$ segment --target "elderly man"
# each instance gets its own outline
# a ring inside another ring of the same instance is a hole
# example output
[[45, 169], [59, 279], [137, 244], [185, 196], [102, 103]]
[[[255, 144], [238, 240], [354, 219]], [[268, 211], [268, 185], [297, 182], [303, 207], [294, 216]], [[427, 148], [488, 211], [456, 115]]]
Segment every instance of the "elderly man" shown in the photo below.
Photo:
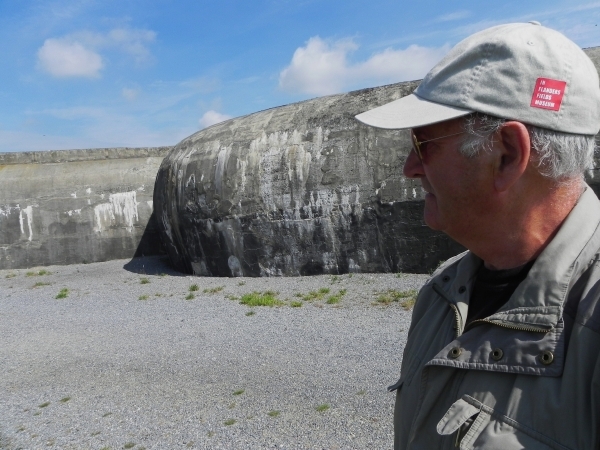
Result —
[[595, 134], [600, 130], [600, 91], [597, 70], [581, 49], [562, 35], [535, 22], [497, 26], [472, 35], [457, 45], [426, 77], [413, 94], [356, 116], [359, 121], [377, 127], [391, 129], [410, 128], [414, 145], [404, 165], [404, 176], [420, 179], [425, 195], [424, 217], [428, 227], [445, 232], [469, 250], [444, 263], [420, 291], [414, 310], [399, 381], [389, 389], [397, 391], [395, 414], [395, 449], [600, 449], [600, 203], [582, 176], [592, 165]]

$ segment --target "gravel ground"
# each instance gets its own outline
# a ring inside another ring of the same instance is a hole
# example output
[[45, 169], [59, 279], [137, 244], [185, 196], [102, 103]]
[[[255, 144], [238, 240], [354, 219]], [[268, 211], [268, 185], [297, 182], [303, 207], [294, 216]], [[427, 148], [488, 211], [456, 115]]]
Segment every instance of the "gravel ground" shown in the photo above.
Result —
[[[364, 274], [283, 278], [196, 278], [171, 271], [162, 258], [156, 257], [82, 265], [60, 266], [0, 272], [0, 449], [126, 449], [380, 449], [392, 447], [392, 413], [394, 397], [385, 388], [396, 381], [411, 315], [397, 301], [386, 305], [376, 302], [380, 292], [417, 289], [426, 281], [426, 275], [398, 274]], [[285, 304], [277, 307], [249, 307], [239, 303], [243, 294], [273, 290]], [[331, 291], [321, 299], [305, 300], [299, 296], [327, 287]], [[326, 299], [346, 289], [338, 304], [328, 304]], [[193, 284], [199, 286], [192, 299], [187, 298]], [[55, 298], [63, 288], [68, 289], [66, 298]], [[303, 306], [291, 307], [293, 301]]]

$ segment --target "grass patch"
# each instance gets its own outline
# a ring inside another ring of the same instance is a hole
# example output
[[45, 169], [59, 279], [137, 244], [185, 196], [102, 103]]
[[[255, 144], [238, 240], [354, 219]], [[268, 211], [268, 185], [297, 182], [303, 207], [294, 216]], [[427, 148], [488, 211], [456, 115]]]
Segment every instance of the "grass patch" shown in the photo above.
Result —
[[167, 276], [167, 273], [163, 272], [162, 272], [158, 275], [161, 277], [163, 277]]
[[253, 316], [255, 313], [255, 311], [249, 311], [244, 315], [249, 316]]
[[59, 291], [59, 293], [54, 297], [57, 299], [62, 299], [67, 297], [69, 292], [68, 288], [64, 288]]
[[234, 392], [233, 391], [233, 395], [238, 396], [244, 393], [245, 392], [242, 388], [242, 390], [238, 390]]
[[239, 300], [239, 297], [236, 296], [232, 294], [226, 294], [228, 295], [224, 295], [226, 296], [224, 297], [230, 300]]
[[69, 401], [71, 398], [72, 397], [68, 397], [68, 396], [63, 398], [59, 401], [62, 403], [65, 403]]
[[329, 409], [331, 407], [327, 404], [321, 404], [314, 409], [319, 412], [323, 412]]
[[283, 302], [277, 298], [277, 293], [273, 291], [266, 291], [262, 293], [260, 292], [254, 292], [247, 294], [241, 296], [240, 303], [251, 307], [260, 306], [270, 306], [268, 307], [278, 306], [283, 304]]
[[377, 298], [377, 302], [381, 304], [389, 304], [393, 302], [399, 302], [404, 309], [408, 310], [412, 308], [416, 300], [418, 292], [416, 289], [412, 289], [403, 291], [399, 291], [394, 289], [391, 289], [379, 294]]
[[343, 289], [339, 291], [338, 294], [332, 295], [327, 299], [326, 303], [329, 304], [336, 304], [340, 302], [341, 298], [345, 295], [347, 291], [346, 289]]
[[217, 287], [211, 288], [207, 288], [203, 290], [203, 293], [207, 293], [212, 294], [217, 293], [223, 290], [224, 288], [224, 286], [219, 286]]
[[49, 282], [36, 282], [33, 286], [33, 288], [44, 286], [51, 285], [51, 283]]
[[103, 415], [101, 416], [104, 418], [108, 417], [113, 414], [111, 413], [113, 412], [108, 412]]
[[302, 307], [303, 305], [304, 304], [300, 301], [292, 301], [290, 304], [291, 307]]
[[[50, 271], [43, 269], [37, 272], [33, 271], [30, 271], [26, 272], [26, 276], [30, 277], [33, 276], [37, 276], [50, 275], [51, 273]], [[7, 277], [8, 279], [8, 276]]]
[[326, 294], [330, 292], [330, 288], [323, 287], [316, 291], [311, 291], [307, 294], [302, 297], [305, 301], [309, 301], [320, 300], [324, 298]]
[[147, 295], [140, 295], [138, 299], [139, 300], [146, 300], [150, 297]]
[[244, 281], [240, 281], [239, 283], [238, 281], [238, 286], [242, 286], [246, 284], [246, 282]]
[[278, 417], [280, 415], [280, 411], [276, 410], [272, 410], [267, 413], [270, 417]]
[[124, 444], [123, 448], [126, 449], [130, 449], [134, 447], [135, 447], [136, 444], [132, 442], [127, 442], [129, 443]]
[[194, 284], [190, 286], [189, 289], [190, 292], [194, 292], [199, 290], [199, 286], [196, 284]]
[[232, 425], [236, 423], [236, 420], [234, 419], [229, 419], [224, 422], [224, 425], [228, 426]]
[[185, 298], [187, 300], [191, 300], [195, 298], [195, 295], [193, 293], [189, 293]]
[[140, 279], [140, 284], [149, 284], [150, 282], [150, 280], [149, 279], [144, 277]]
[[13, 273], [10, 273], [6, 275], [5, 278], [13, 278], [17, 276], [17, 275]]
[[330, 280], [331, 285], [332, 284], [339, 283], [341, 281], [339, 276], [337, 275], [333, 275]]
[[40, 408], [45, 408], [50, 405], [50, 402], [45, 402], [39, 405], [37, 406]]
[[234, 401], [233, 403], [229, 404], [228, 409], [234, 409], [236, 405], [236, 404]]

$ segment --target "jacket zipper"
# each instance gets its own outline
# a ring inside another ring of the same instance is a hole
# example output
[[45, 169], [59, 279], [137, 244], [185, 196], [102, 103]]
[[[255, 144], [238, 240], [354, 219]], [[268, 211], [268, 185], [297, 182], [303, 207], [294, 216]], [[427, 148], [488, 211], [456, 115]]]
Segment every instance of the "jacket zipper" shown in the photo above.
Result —
[[462, 328], [462, 318], [458, 309], [455, 303], [446, 293], [442, 288], [435, 283], [433, 283], [432, 287], [435, 292], [442, 297], [447, 301], [454, 312], [455, 318], [455, 338], [460, 337]]
[[529, 326], [525, 326], [509, 325], [501, 323], [487, 319], [479, 319], [473, 321], [469, 323], [468, 328], [472, 326], [477, 323], [488, 323], [497, 326], [514, 330], [523, 331], [543, 333], [546, 333], [552, 330], [553, 328], [551, 325], [546, 328], [542, 327]]

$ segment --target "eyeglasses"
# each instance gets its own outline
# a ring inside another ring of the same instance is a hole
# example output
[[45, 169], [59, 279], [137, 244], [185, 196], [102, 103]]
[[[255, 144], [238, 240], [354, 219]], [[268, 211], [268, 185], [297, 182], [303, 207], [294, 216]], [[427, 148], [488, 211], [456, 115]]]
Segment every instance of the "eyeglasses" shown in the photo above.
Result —
[[463, 131], [456, 133], [422, 141], [419, 141], [413, 131], [412, 129], [411, 131], [411, 136], [413, 141], [414, 147], [414, 149], [421, 162], [423, 162], [423, 156], [421, 146], [422, 144], [441, 139], [454, 136], [455, 136], [466, 133]]

